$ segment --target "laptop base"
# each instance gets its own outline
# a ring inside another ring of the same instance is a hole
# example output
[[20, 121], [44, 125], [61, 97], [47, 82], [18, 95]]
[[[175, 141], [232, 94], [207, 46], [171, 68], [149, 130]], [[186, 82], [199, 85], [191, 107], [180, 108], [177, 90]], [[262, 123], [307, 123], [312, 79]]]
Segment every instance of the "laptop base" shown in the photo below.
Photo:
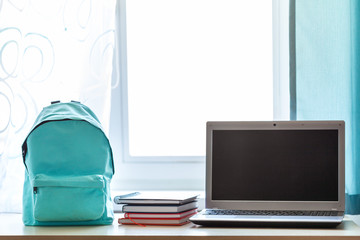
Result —
[[[246, 213], [252, 212], [255, 214], [241, 215], [243, 214], [229, 215], [230, 214], [219, 215], [213, 213], [220, 213], [229, 211], [227, 210], [217, 210], [205, 209], [188, 219], [192, 222], [199, 225], [225, 227], [269, 227], [314, 228], [333, 228], [339, 225], [342, 221], [344, 216], [343, 212], [331, 212], [326, 215], [328, 216], [300, 215], [284, 215], [286, 212], [278, 211], [274, 211], [274, 213], [279, 215], [262, 215], [255, 211], [240, 211]], [[288, 214], [297, 212], [286, 211]]]
[[201, 225], [205, 227], [245, 227], [268, 228], [275, 228], [273, 227], [280, 228], [335, 228], [341, 224], [341, 222], [286, 222], [248, 222], [244, 221], [240, 222], [236, 221], [209, 221], [195, 220], [191, 219], [189, 220], [195, 224], [200, 225]]

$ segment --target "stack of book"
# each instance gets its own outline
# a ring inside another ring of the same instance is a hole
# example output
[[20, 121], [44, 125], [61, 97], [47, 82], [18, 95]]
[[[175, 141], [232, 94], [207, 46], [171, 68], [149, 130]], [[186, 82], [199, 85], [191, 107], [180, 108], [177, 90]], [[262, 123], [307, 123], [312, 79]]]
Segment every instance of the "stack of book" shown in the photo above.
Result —
[[197, 213], [197, 195], [182, 194], [176, 193], [163, 195], [159, 193], [133, 193], [128, 195], [118, 196], [114, 197], [114, 202], [121, 205], [122, 212], [125, 213], [123, 217], [119, 218], [118, 222], [121, 224], [154, 225], [183, 225], [189, 222], [189, 218], [193, 215]]

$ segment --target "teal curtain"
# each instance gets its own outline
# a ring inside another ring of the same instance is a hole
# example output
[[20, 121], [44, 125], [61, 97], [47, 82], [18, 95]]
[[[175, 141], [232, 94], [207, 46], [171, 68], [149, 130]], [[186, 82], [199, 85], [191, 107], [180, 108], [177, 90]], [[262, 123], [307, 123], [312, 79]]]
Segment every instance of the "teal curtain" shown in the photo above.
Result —
[[356, 0], [290, 0], [290, 78], [291, 120], [346, 120], [346, 165], [345, 169], [346, 175], [346, 214], [360, 214], [360, 90], [360, 1]]

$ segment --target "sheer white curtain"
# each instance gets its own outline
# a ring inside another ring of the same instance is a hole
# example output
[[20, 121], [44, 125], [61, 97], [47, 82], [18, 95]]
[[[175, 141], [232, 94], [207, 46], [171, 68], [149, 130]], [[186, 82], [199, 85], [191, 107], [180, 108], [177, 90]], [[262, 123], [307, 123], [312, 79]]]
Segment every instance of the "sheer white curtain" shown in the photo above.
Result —
[[42, 0], [0, 0], [0, 194], [0, 212], [21, 212], [21, 204], [24, 169], [21, 156], [21, 145], [39, 112], [54, 99], [63, 101], [76, 100], [80, 101], [91, 108], [99, 118], [107, 131], [109, 123], [112, 65], [114, 45], [115, 1], [87, 0], [54, 0], [50, 1]]

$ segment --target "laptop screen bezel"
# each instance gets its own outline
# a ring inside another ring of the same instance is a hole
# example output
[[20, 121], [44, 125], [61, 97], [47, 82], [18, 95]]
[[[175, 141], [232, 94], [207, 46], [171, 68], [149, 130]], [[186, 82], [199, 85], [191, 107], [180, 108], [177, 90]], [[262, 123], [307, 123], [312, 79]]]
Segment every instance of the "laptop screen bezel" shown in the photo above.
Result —
[[[207, 122], [206, 145], [206, 208], [219, 209], [261, 210], [312, 210], [335, 211], [345, 211], [345, 121], [262, 121], [260, 122]], [[212, 145], [213, 130], [338, 130], [338, 201], [281, 201], [229, 200], [212, 200], [212, 194]]]

